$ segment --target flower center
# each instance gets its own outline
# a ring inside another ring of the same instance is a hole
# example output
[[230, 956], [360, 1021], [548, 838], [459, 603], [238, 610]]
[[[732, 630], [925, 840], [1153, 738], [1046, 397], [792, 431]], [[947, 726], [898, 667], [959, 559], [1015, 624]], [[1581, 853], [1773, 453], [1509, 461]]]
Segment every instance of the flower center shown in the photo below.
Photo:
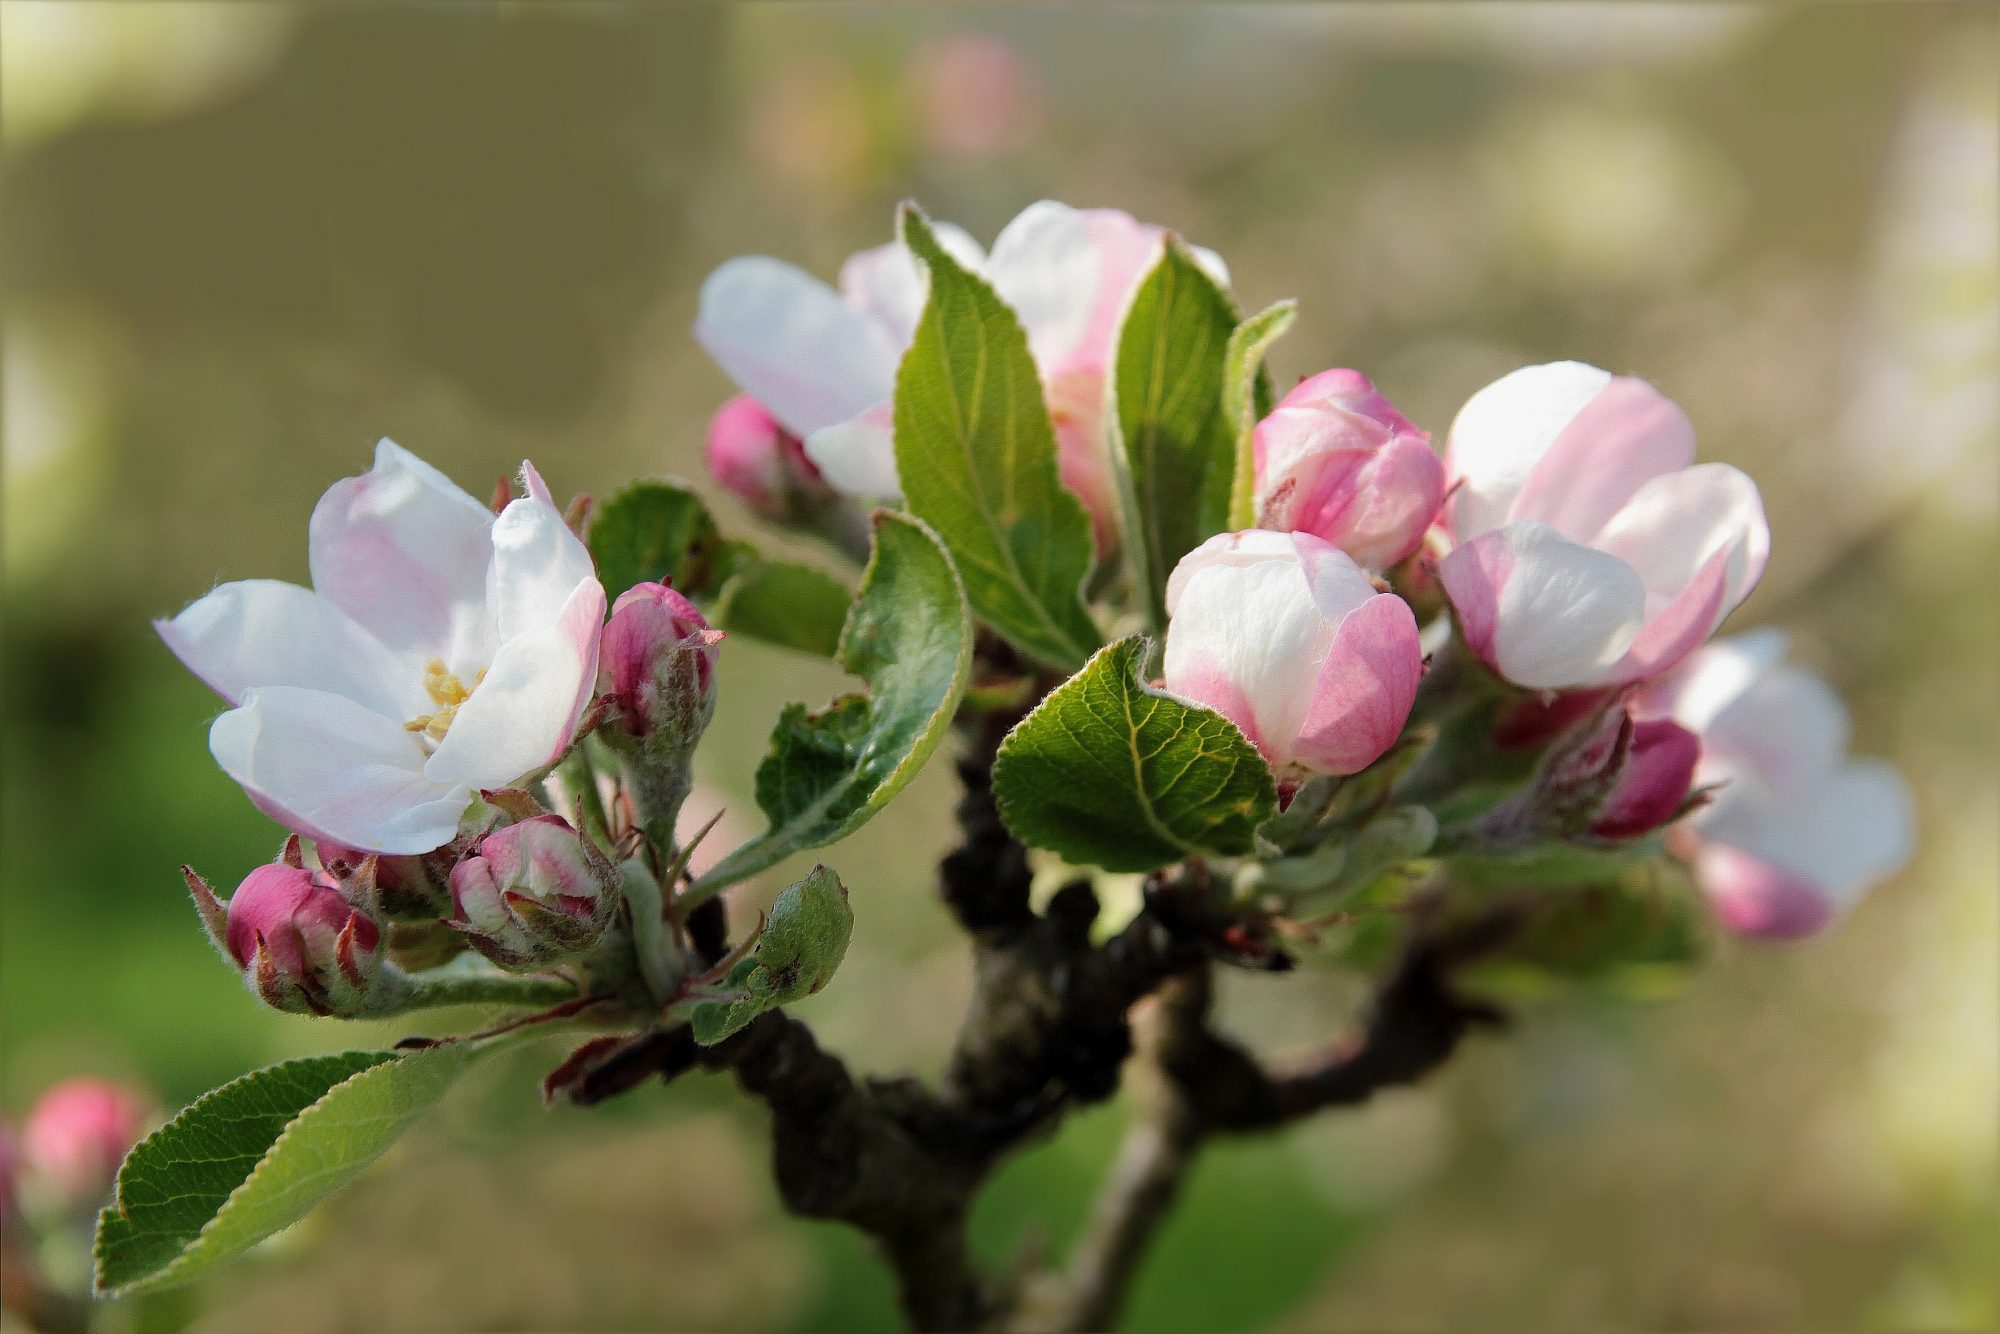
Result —
[[470, 698], [487, 673], [483, 667], [477, 674], [471, 686], [466, 686], [457, 675], [449, 671], [442, 659], [432, 658], [425, 664], [424, 687], [431, 700], [440, 707], [435, 712], [419, 716], [405, 723], [405, 730], [420, 734], [433, 744], [444, 740], [459, 707]]

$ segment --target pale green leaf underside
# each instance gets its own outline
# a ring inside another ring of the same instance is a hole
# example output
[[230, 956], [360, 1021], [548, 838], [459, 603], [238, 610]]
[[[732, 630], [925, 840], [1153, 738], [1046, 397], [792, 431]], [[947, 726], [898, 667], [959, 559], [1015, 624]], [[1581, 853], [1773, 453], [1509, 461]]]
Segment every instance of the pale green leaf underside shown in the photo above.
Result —
[[805, 878], [788, 887], [777, 898], [753, 953], [733, 970], [727, 986], [748, 993], [737, 1000], [704, 1002], [696, 1007], [690, 1023], [697, 1042], [710, 1046], [738, 1031], [763, 1011], [803, 999], [825, 987], [843, 958], [852, 934], [853, 918], [846, 891], [833, 871], [819, 865]]
[[1137, 585], [1146, 598], [1152, 625], [1165, 626], [1165, 584], [1180, 557], [1227, 524], [1236, 455], [1236, 429], [1224, 407], [1225, 357], [1237, 317], [1233, 301], [1178, 240], [1169, 237], [1158, 260], [1138, 286], [1120, 329], [1112, 399], [1116, 414], [1114, 459], [1124, 494], [1127, 540]]
[[1276, 810], [1275, 781], [1265, 761], [1237, 727], [1222, 715], [1156, 691], [1140, 678], [1147, 644], [1136, 635], [1102, 649], [1077, 675], [1057, 688], [1007, 736], [994, 766], [994, 788], [1002, 817], [1015, 836], [1032, 846], [1053, 850], [1070, 862], [1118, 871], [1148, 871], [1198, 854], [1239, 855], [1250, 852], [1254, 830]]
[[415, 1120], [433, 1107], [482, 1048], [450, 1044], [411, 1052], [352, 1052], [291, 1061], [251, 1073], [204, 1096], [133, 1150], [118, 1175], [117, 1202], [100, 1216], [96, 1244], [97, 1282], [100, 1290], [119, 1294], [184, 1283], [291, 1224], [371, 1165]]
[[1102, 640], [1080, 593], [1094, 559], [1090, 523], [1082, 505], [1060, 482], [1055, 438], [1025, 333], [1014, 314], [983, 280], [962, 268], [939, 246], [923, 215], [907, 204], [900, 215], [901, 236], [930, 274], [924, 313], [898, 372], [894, 408], [894, 434], [898, 471], [907, 507], [939, 533], [959, 568], [972, 607], [983, 621], [1033, 658], [1073, 671]]
[[1224, 400], [1225, 414], [1235, 433], [1234, 472], [1226, 530], [1239, 532], [1256, 524], [1254, 430], [1259, 418], [1270, 410], [1268, 378], [1263, 369], [1263, 359], [1271, 344], [1287, 331], [1297, 315], [1297, 302], [1285, 299], [1244, 320], [1231, 334], [1225, 356]]
[[973, 627], [962, 584], [940, 540], [919, 519], [880, 510], [875, 517], [875, 550], [840, 638], [837, 661], [869, 684], [868, 694], [845, 695], [817, 715], [795, 703], [782, 713], [756, 780], [757, 799], [771, 826], [702, 876], [697, 888], [706, 891], [743, 880], [797, 850], [825, 845], [846, 836], [881, 809], [914, 776], [942, 740], [970, 675]]

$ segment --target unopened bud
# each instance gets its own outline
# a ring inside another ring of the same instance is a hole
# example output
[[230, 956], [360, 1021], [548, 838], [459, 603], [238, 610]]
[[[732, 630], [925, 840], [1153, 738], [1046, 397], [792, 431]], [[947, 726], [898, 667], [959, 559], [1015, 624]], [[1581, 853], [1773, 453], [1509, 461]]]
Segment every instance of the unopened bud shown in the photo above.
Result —
[[256, 868], [222, 908], [199, 879], [189, 871], [187, 880], [205, 919], [231, 959], [243, 970], [250, 985], [267, 1004], [284, 1011], [355, 1017], [379, 1009], [391, 984], [379, 958], [382, 924], [347, 900], [332, 874], [278, 863]]
[[485, 956], [504, 968], [537, 969], [587, 950], [597, 943], [610, 923], [619, 901], [619, 877], [610, 860], [560, 816], [551, 814], [510, 825], [484, 837], [474, 855], [457, 864], [450, 876], [450, 890], [458, 918], [449, 923]]
[[690, 747], [713, 716], [717, 646], [723, 634], [711, 628], [701, 613], [686, 597], [662, 583], [641, 583], [619, 596], [601, 638], [601, 682], [613, 697], [617, 722], [629, 736], [644, 737], [669, 733], [677, 743]]
[[1700, 756], [1700, 739], [1667, 718], [1633, 722], [1622, 769], [1591, 820], [1590, 832], [1601, 839], [1618, 840], [1633, 838], [1652, 832], [1675, 819], [1684, 810]]
[[794, 523], [811, 516], [838, 499], [806, 454], [799, 438], [785, 431], [764, 407], [749, 395], [739, 395], [725, 402], [712, 417], [707, 438], [707, 460], [712, 476], [762, 518], [778, 523]]
[[23, 1125], [21, 1151], [24, 1166], [38, 1187], [51, 1192], [63, 1207], [73, 1209], [99, 1204], [110, 1189], [121, 1161], [152, 1119], [146, 1102], [119, 1084], [96, 1078], [76, 1078], [51, 1087], [35, 1104]]

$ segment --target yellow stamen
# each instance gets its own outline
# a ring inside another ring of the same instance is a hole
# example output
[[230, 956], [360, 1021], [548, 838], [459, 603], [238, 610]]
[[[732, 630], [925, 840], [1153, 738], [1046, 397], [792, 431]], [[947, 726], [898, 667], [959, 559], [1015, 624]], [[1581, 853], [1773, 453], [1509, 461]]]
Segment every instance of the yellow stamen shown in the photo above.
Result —
[[419, 716], [403, 725], [406, 731], [421, 734], [434, 743], [444, 739], [459, 707], [468, 700], [487, 674], [487, 669], [481, 668], [469, 688], [436, 657], [425, 663], [424, 687], [431, 700], [440, 706], [436, 712]]

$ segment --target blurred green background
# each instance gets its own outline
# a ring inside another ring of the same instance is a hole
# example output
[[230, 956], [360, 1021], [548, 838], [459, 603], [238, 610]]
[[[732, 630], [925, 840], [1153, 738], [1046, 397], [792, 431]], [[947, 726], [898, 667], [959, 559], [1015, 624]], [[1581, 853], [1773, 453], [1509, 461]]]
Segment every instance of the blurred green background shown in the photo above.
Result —
[[[1740, 463], [1762, 482], [1777, 541], [1769, 576], [1737, 622], [1782, 624], [1853, 705], [1858, 749], [1893, 757], [1920, 794], [1921, 855], [1832, 934], [1798, 948], [1727, 948], [1684, 994], [1647, 1004], [1553, 995], [1428, 1085], [1281, 1138], [1212, 1152], [1147, 1272], [1131, 1323], [1147, 1330], [1981, 1328], [1994, 1319], [1995, 1125], [2000, 1116], [2000, 832], [1996, 826], [1996, 226], [2000, 226], [2000, 10], [1986, 4], [1025, 7], [140, 4], [7, 0], [0, 7], [5, 397], [4, 786], [0, 786], [0, 1109], [17, 1115], [47, 1083], [84, 1070], [136, 1079], [168, 1108], [260, 1062], [395, 1036], [262, 1012], [202, 940], [175, 871], [188, 860], [228, 886], [278, 841], [205, 753], [215, 703], [147, 628], [223, 578], [305, 576], [305, 521], [318, 494], [392, 434], [479, 493], [530, 454], [560, 491], [607, 491], [638, 473], [698, 474], [705, 417], [730, 389], [686, 334], [701, 278], [733, 253], [773, 252], [830, 276], [848, 251], [887, 239], [894, 202], [908, 195], [984, 237], [1036, 197], [1121, 206], [1223, 251], [1247, 306], [1297, 295], [1304, 315], [1273, 357], [1279, 378], [1352, 364], [1439, 438], [1466, 394], [1517, 363], [1571, 356], [1649, 377], [1689, 408], [1707, 456]], [[881, 1330], [892, 1322], [887, 1283], [852, 1236], [783, 1217], [764, 1170], [761, 1116], [708, 1076], [587, 1113], [539, 1109], [533, 1061], [475, 1080], [356, 1190], [176, 1308], [200, 1330]], [[856, 946], [837, 984], [801, 1012], [862, 1069], [935, 1071], [967, 983], [962, 949], [927, 893], [954, 792], [941, 763], [891, 813], [831, 856], [855, 892]], [[1086, 1114], [1000, 1179], [978, 1222], [989, 1255], [1068, 1237], [1117, 1137], [1119, 1107]], [[777, 706], [837, 688], [829, 667], [732, 640], [699, 802], [749, 811], [748, 781]], [[1353, 1012], [1352, 978], [1231, 979], [1229, 1021], [1274, 1048], [1311, 1041]]]

